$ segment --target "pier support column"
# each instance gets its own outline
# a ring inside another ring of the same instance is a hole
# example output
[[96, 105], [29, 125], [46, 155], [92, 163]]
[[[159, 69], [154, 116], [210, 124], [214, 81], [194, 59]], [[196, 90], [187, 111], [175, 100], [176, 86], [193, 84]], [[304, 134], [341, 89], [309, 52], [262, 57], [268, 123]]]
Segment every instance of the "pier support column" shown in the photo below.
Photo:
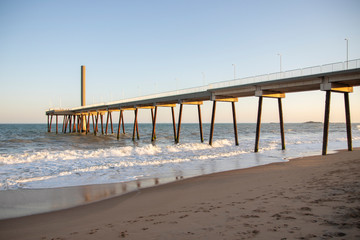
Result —
[[132, 140], [135, 141], [135, 133], [137, 133], [137, 139], [139, 139], [139, 136], [137, 128], [138, 128], [137, 119], [138, 112], [138, 108], [137, 107], [134, 111], [135, 115], [134, 121], [133, 134]]
[[212, 145], [213, 134], [214, 130], [215, 117], [216, 107], [216, 100], [214, 100], [213, 103], [212, 115], [211, 122], [210, 130], [209, 145]]
[[280, 128], [281, 136], [282, 150], [285, 150], [285, 144], [284, 127], [283, 118], [282, 103], [282, 99], [280, 98], [278, 98], [278, 102], [279, 116]]
[[108, 126], [110, 113], [108, 110], [107, 115], [107, 117], [105, 131], [106, 136], [108, 131]]
[[49, 126], [50, 122], [50, 117], [51, 116], [47, 115], [48, 119], [48, 132], [50, 132], [50, 124]]
[[174, 141], [177, 142], [176, 126], [175, 122], [174, 107], [171, 107], [172, 115], [173, 128], [174, 136]]
[[198, 107], [198, 111], [199, 125], [200, 135], [200, 139], [202, 143], [204, 142], [203, 133], [202, 123], [201, 110], [200, 104], [198, 104], [197, 107]]
[[260, 135], [261, 121], [262, 105], [263, 97], [261, 96], [259, 97], [258, 108], [258, 114], [257, 119], [256, 134], [255, 145], [254, 152], [258, 152], [259, 141]]
[[123, 110], [120, 110], [119, 119], [118, 127], [117, 134], [117, 138], [118, 140], [120, 136], [121, 124], [122, 117], [123, 115], [122, 114]]
[[352, 145], [352, 141], [351, 124], [350, 111], [349, 100], [349, 96], [348, 92], [345, 92], [344, 95], [345, 109], [346, 121], [347, 137], [348, 147], [348, 151], [352, 151], [353, 150]]
[[89, 111], [87, 119], [87, 124], [86, 133], [90, 133], [90, 115], [91, 115]]
[[76, 130], [76, 115], [73, 115], [73, 128], [72, 132], [74, 132], [75, 134]]
[[77, 132], [80, 133], [80, 115], [77, 115]]
[[94, 114], [91, 114], [92, 118], [93, 132], [95, 133], [96, 132], [95, 125], [95, 121]]
[[125, 134], [125, 129], [124, 122], [123, 111], [121, 111], [122, 124], [123, 134]]
[[65, 126], [66, 118], [64, 114], [63, 118], [62, 131], [64, 133]]
[[69, 133], [73, 132], [72, 131], [72, 115], [69, 115]]
[[231, 102], [232, 106], [233, 120], [234, 129], [235, 141], [235, 145], [237, 146], [239, 145], [238, 141], [238, 137], [237, 124], [236, 117], [235, 102]]
[[183, 105], [181, 102], [180, 106], [179, 115], [178, 126], [176, 139], [176, 143], [179, 143], [180, 135], [181, 125], [182, 113]]
[[113, 134], [113, 126], [112, 117], [112, 113], [110, 110], [109, 115], [110, 113], [110, 120], [111, 130], [111, 134]]
[[156, 138], [156, 126], [157, 110], [157, 106], [155, 106], [155, 114], [153, 115], [153, 109], [151, 109], [151, 112], [153, 116], [152, 119], [153, 121], [152, 138], [152, 140], [153, 142]]
[[155, 106], [155, 115], [154, 117], [154, 112], [152, 108], [151, 109], [151, 114], [153, 129], [152, 136], [152, 140], [153, 142], [156, 138], [156, 130], [155, 123], [156, 125], [156, 120], [153, 119], [156, 119], [157, 111], [157, 106]]
[[58, 134], [58, 115], [56, 115], [56, 134]]
[[97, 113], [95, 117], [95, 122], [96, 120], [95, 124], [94, 135], [96, 136], [98, 129], [98, 121], [99, 113]]
[[327, 151], [328, 136], [329, 122], [330, 108], [331, 92], [332, 91], [328, 90], [326, 92], [325, 108], [324, 121], [323, 136], [323, 140], [322, 155], [326, 155]]
[[51, 132], [52, 122], [53, 115], [51, 115], [50, 119], [49, 132]]
[[104, 135], [103, 124], [103, 115], [104, 114], [100, 113], [101, 125], [101, 131], [102, 135]]
[[65, 123], [64, 133], [68, 132], [67, 131], [68, 121], [68, 116], [66, 115], [64, 115], [64, 119]]

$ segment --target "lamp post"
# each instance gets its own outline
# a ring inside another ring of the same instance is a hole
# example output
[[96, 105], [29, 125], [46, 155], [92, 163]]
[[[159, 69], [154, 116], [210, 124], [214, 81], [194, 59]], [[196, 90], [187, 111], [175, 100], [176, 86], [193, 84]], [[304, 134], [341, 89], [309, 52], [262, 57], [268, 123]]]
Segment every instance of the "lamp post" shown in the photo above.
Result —
[[231, 65], [234, 67], [234, 81], [236, 78], [236, 65], [234, 64]]
[[348, 69], [348, 39], [347, 38], [343, 39], [346, 41], [346, 69]]
[[277, 54], [280, 58], [280, 74], [282, 71], [282, 54], [279, 53]]

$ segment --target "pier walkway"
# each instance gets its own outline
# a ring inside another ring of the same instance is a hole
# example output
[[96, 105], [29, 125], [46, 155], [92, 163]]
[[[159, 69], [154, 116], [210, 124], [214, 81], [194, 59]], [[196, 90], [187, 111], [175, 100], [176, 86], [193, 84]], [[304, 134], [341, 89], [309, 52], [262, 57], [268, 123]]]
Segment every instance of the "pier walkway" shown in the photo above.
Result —
[[[53, 117], [56, 116], [56, 133], [58, 133], [58, 116], [64, 116], [62, 132], [79, 132], [90, 133], [90, 120], [93, 124], [93, 133], [97, 135], [99, 118], [101, 123], [101, 134], [107, 134], [109, 122], [113, 133], [112, 111], [120, 111], [117, 131], [117, 135], [119, 139], [121, 123], [125, 133], [123, 111], [134, 110], [133, 140], [139, 139], [139, 132], [137, 118], [139, 109], [151, 109], [153, 127], [151, 141], [156, 140], [156, 120], [158, 107], [167, 107], [171, 108], [174, 136], [174, 140], [177, 144], [180, 139], [182, 113], [183, 105], [197, 105], [198, 111], [200, 135], [200, 141], [204, 141], [202, 128], [201, 107], [204, 101], [213, 101], [209, 143], [212, 144], [216, 111], [216, 103], [219, 101], [231, 103], [234, 129], [235, 144], [238, 145], [238, 139], [235, 104], [239, 98], [253, 96], [259, 98], [254, 152], [258, 151], [260, 135], [262, 104], [264, 98], [278, 98], [278, 104], [282, 149], [285, 149], [285, 141], [283, 121], [282, 100], [286, 93], [300, 92], [317, 90], [326, 91], [322, 154], [325, 155], [327, 151], [328, 134], [331, 92], [336, 92], [344, 94], [348, 149], [352, 151], [351, 122], [350, 118], [349, 93], [353, 92], [353, 87], [360, 86], [360, 58], [346, 62], [342, 62], [270, 74], [215, 83], [200, 87], [162, 93], [99, 104], [87, 105], [73, 108], [69, 109], [51, 109], [45, 112], [48, 117], [48, 132], [51, 132], [52, 122]], [[176, 104], [180, 104], [177, 126], [175, 121], [174, 108]], [[82, 65], [82, 84], [85, 77], [85, 67]], [[105, 133], [104, 132], [104, 115], [107, 115]]]

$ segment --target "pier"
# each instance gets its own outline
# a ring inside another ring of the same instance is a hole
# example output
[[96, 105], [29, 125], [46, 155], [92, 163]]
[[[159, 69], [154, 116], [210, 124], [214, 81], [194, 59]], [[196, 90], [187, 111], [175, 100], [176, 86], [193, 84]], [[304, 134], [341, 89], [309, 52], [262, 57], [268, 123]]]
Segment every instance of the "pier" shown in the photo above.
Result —
[[[209, 137], [209, 144], [212, 145], [216, 113], [216, 102], [228, 102], [232, 107], [235, 145], [238, 145], [238, 136], [235, 103], [243, 97], [258, 97], [258, 108], [254, 152], [258, 152], [260, 136], [262, 105], [263, 101], [268, 98], [276, 98], [278, 102], [281, 148], [285, 151], [285, 142], [282, 101], [287, 93], [301, 92], [318, 90], [326, 92], [324, 121], [322, 154], [326, 156], [327, 150], [331, 93], [339, 93], [344, 95], [344, 101], [347, 136], [348, 150], [352, 152], [351, 120], [349, 102], [349, 93], [353, 93], [353, 88], [360, 85], [360, 59], [336, 63], [294, 70], [214, 83], [205, 86], [133, 98], [105, 103], [89, 105], [85, 105], [85, 66], [81, 66], [81, 106], [69, 109], [51, 109], [46, 111], [48, 132], [52, 131], [52, 123], [54, 116], [56, 120], [56, 133], [58, 133], [58, 117], [62, 115], [63, 119], [62, 133], [73, 132], [91, 134], [90, 124], [91, 120], [93, 126], [92, 133], [96, 135], [99, 133], [99, 120], [100, 122], [101, 134], [108, 134], [110, 122], [111, 133], [114, 133], [112, 112], [119, 111], [117, 136], [119, 140], [121, 128], [125, 134], [123, 111], [134, 111], [134, 116], [132, 140], [139, 139], [138, 110], [149, 109], [151, 113], [152, 123], [152, 132], [151, 141], [156, 141], [156, 120], [158, 107], [169, 108], [172, 120], [174, 139], [175, 144], [180, 142], [182, 113], [184, 105], [196, 105], [198, 112], [200, 142], [204, 141], [202, 124], [201, 107], [204, 101], [212, 101], [213, 104]], [[174, 109], [175, 105], [179, 105], [179, 112], [177, 124], [175, 118]], [[106, 123], [104, 128], [104, 118], [106, 114]]]

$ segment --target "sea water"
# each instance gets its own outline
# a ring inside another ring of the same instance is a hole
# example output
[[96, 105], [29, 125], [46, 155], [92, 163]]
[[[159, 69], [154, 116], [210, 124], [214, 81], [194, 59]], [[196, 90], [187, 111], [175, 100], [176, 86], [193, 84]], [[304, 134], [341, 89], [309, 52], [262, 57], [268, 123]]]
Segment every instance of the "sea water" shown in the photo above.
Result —
[[[239, 145], [235, 147], [233, 124], [215, 124], [213, 143], [211, 147], [208, 143], [210, 124], [203, 124], [204, 143], [200, 142], [199, 124], [183, 124], [181, 130], [180, 143], [175, 145], [172, 124], [157, 124], [156, 132], [157, 138], [155, 142], [151, 142], [152, 124], [139, 124], [140, 140], [132, 141], [132, 125], [126, 123], [125, 128], [126, 133], [117, 138], [115, 133], [104, 135], [100, 134], [96, 136], [92, 133], [87, 134], [81, 133], [47, 133], [47, 124], [0, 124], [0, 190], [51, 188], [94, 184], [128, 182], [136, 180], [158, 178], [176, 179], [235, 169], [247, 168], [277, 162], [283, 162], [293, 158], [321, 154], [323, 127], [323, 123], [289, 123], [284, 125], [285, 131], [286, 150], [282, 151], [279, 124], [271, 123], [262, 124], [260, 137], [259, 152], [254, 154], [255, 132], [256, 124], [237, 124]], [[330, 123], [328, 153], [341, 149], [347, 149], [346, 127], [344, 123]], [[360, 124], [352, 123], [352, 129], [353, 147], [360, 147]]]

